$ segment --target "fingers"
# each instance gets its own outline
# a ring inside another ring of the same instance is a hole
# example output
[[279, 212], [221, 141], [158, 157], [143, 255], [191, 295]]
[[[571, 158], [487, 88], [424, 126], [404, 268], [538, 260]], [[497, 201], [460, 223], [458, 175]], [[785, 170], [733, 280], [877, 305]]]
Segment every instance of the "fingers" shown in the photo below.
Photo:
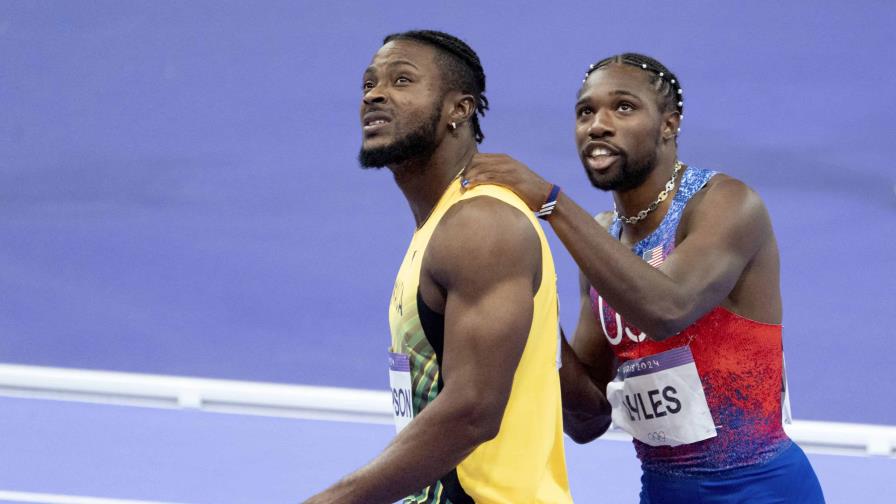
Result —
[[465, 172], [461, 180], [462, 192], [473, 188], [479, 185], [492, 183], [493, 177], [490, 173], [472, 173]]
[[505, 154], [476, 153], [473, 157], [470, 163], [465, 170], [461, 181], [463, 190], [467, 190], [481, 184], [494, 183], [499, 179], [495, 176], [507, 170], [502, 164], [514, 160]]

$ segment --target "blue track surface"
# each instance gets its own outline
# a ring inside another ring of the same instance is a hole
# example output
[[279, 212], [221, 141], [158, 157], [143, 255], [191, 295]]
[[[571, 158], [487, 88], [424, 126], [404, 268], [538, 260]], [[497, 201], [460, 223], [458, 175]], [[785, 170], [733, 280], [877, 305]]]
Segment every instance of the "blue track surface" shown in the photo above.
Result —
[[[0, 448], [0, 490], [193, 503], [221, 504], [294, 503], [324, 487], [373, 458], [390, 440], [395, 430], [391, 426], [247, 416], [23, 399], [0, 398], [0, 431], [4, 436]], [[582, 447], [567, 441], [567, 461], [574, 497], [578, 503], [609, 502], [615, 503], [636, 502], [639, 488], [639, 467], [632, 447], [628, 442], [600, 441]], [[896, 493], [896, 459], [809, 455], [830, 503], [880, 502]]]

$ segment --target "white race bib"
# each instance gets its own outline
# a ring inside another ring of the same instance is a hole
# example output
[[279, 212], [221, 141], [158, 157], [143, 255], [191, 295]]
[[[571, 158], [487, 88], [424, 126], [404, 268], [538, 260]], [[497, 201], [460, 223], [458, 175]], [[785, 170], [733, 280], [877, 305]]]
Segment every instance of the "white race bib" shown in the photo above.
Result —
[[408, 355], [404, 354], [389, 352], [389, 372], [393, 411], [393, 417], [397, 433], [399, 432], [409, 424], [414, 417], [412, 388], [409, 359]]
[[792, 417], [790, 400], [788, 382], [787, 384], [786, 361], [782, 352], [782, 396], [781, 400], [782, 406], [782, 423], [788, 425], [792, 424]]
[[615, 379], [607, 385], [607, 397], [612, 407], [612, 419], [615, 424], [643, 443], [653, 446], [675, 446], [693, 443], [714, 437], [717, 433], [704, 393], [689, 346], [683, 346], [643, 358], [632, 360], [620, 365]]

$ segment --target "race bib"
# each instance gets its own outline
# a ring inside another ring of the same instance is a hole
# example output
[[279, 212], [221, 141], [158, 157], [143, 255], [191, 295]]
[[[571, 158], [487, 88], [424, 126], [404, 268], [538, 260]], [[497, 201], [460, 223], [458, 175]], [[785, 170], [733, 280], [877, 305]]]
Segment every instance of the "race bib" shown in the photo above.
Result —
[[629, 361], [619, 366], [615, 379], [607, 385], [607, 397], [612, 407], [612, 419], [615, 424], [643, 443], [653, 446], [675, 446], [693, 443], [714, 437], [717, 433], [704, 393], [702, 385], [689, 346], [683, 346], [643, 358]]
[[786, 360], [782, 351], [782, 396], [781, 400], [782, 406], [782, 423], [788, 425], [792, 424], [792, 417], [790, 400], [788, 382], [787, 384]]
[[404, 354], [389, 352], [389, 372], [393, 411], [393, 417], [397, 433], [408, 425], [414, 416], [412, 396], [412, 389], [409, 358], [408, 355]]

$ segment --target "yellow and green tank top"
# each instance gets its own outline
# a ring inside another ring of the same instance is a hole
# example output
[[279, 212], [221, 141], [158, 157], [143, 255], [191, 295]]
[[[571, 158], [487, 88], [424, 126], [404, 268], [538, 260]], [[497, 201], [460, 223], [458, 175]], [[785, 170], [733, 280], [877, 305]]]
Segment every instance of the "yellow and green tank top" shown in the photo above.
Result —
[[415, 416], [437, 397], [442, 387], [439, 364], [443, 347], [444, 317], [427, 307], [418, 292], [421, 267], [430, 238], [448, 209], [457, 202], [476, 197], [492, 197], [520, 210], [529, 218], [540, 239], [542, 263], [541, 282], [534, 297], [533, 318], [525, 348], [515, 373], [510, 395], [498, 435], [493, 439], [480, 445], [451, 472], [432, 485], [405, 499], [403, 503], [498, 504], [551, 503], [571, 503], [565, 462], [560, 387], [557, 365], [559, 357], [558, 306], [555, 271], [552, 256], [542, 229], [530, 209], [513, 193], [501, 187], [490, 185], [479, 186], [462, 193], [459, 177], [451, 183], [425, 223], [415, 232], [396, 279], [389, 311], [392, 341], [390, 351], [409, 355], [413, 408]]

